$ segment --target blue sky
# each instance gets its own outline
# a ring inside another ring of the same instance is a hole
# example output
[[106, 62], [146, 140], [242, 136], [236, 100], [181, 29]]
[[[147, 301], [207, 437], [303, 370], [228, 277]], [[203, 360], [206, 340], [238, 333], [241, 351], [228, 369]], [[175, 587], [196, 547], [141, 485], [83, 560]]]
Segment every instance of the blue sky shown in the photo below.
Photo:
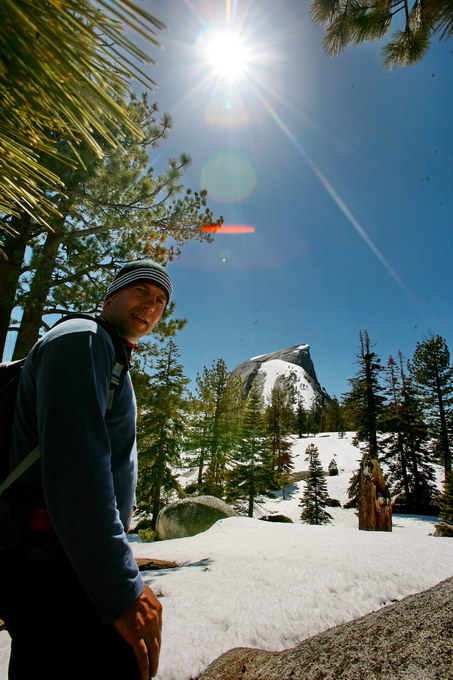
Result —
[[[378, 45], [372, 43], [348, 49], [336, 59], [323, 54], [321, 29], [310, 22], [308, 2], [259, 0], [237, 1], [165, 0], [145, 3], [148, 10], [165, 22], [169, 30], [159, 37], [165, 48], [151, 53], [159, 62], [148, 70], [159, 86], [152, 98], [174, 117], [174, 129], [152, 161], [158, 170], [168, 157], [187, 151], [194, 161], [186, 176], [185, 186], [209, 188], [209, 206], [229, 224], [254, 226], [254, 233], [216, 235], [213, 244], [189, 243], [179, 260], [169, 266], [174, 279], [177, 315], [189, 321], [177, 339], [186, 375], [191, 379], [214, 360], [222, 357], [231, 369], [249, 357], [308, 342], [319, 380], [331, 395], [341, 396], [357, 368], [354, 363], [360, 329], [367, 329], [383, 362], [400, 350], [410, 358], [418, 341], [431, 331], [444, 336], [453, 352], [452, 295], [452, 152], [451, 113], [453, 106], [450, 44], [434, 41], [430, 53], [419, 65], [391, 72], [382, 70]], [[215, 74], [201, 46], [210, 29], [239, 31], [249, 51], [249, 65], [241, 77], [232, 82]]]

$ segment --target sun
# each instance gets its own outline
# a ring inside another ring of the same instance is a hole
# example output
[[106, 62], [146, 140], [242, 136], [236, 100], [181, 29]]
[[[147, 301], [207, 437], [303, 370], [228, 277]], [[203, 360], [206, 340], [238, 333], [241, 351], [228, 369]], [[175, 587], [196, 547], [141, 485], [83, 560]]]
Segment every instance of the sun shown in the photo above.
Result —
[[239, 36], [231, 32], [225, 31], [209, 31], [205, 38], [205, 45], [204, 50], [207, 61], [212, 67], [216, 75], [231, 80], [235, 80], [245, 73], [248, 65], [249, 55], [249, 51]]

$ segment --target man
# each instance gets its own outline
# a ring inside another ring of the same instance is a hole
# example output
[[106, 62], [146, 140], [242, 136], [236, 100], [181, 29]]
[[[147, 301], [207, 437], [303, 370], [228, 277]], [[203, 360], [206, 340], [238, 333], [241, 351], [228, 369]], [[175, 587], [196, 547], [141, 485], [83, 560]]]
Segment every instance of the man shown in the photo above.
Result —
[[[89, 680], [146, 680], [156, 674], [161, 640], [161, 606], [153, 592], [141, 579], [126, 537], [133, 506], [137, 469], [135, 439], [136, 406], [129, 374], [123, 376], [109, 408], [108, 393], [116, 358], [110, 333], [93, 320], [69, 319], [50, 330], [32, 349], [23, 368], [15, 410], [12, 446], [13, 466], [17, 464], [39, 443], [40, 459], [20, 478], [20, 484], [36, 501], [27, 533], [18, 553], [2, 555], [0, 570], [0, 615], [4, 618], [12, 639], [9, 680], [24, 680], [29, 677]], [[151, 332], [161, 317], [172, 294], [172, 281], [164, 268], [150, 259], [126, 264], [117, 274], [107, 290], [102, 315], [117, 330], [128, 350], [142, 337]]]

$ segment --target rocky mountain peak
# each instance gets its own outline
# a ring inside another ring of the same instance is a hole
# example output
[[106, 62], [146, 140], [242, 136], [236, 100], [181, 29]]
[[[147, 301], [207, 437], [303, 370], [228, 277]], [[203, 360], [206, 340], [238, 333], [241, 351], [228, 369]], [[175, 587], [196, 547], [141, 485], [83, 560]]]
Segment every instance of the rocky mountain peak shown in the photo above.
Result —
[[329, 397], [318, 381], [313, 363], [310, 356], [310, 348], [308, 344], [304, 344], [253, 357], [237, 366], [233, 371], [233, 375], [240, 377], [244, 386], [244, 391], [247, 395], [254, 383], [259, 386], [265, 402], [269, 401], [273, 387], [278, 386], [290, 389], [290, 385], [295, 387], [297, 395], [302, 399], [305, 408], [309, 409], [317, 398], [325, 401]]

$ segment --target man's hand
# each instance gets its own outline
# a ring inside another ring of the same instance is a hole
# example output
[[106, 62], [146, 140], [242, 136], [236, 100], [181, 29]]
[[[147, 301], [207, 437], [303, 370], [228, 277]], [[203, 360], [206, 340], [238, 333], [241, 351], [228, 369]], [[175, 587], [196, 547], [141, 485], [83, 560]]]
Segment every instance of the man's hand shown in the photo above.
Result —
[[145, 585], [141, 594], [135, 603], [113, 622], [116, 629], [119, 633], [133, 648], [138, 664], [141, 680], [147, 680], [157, 674], [161, 641], [162, 619], [162, 606], [152, 590]]

